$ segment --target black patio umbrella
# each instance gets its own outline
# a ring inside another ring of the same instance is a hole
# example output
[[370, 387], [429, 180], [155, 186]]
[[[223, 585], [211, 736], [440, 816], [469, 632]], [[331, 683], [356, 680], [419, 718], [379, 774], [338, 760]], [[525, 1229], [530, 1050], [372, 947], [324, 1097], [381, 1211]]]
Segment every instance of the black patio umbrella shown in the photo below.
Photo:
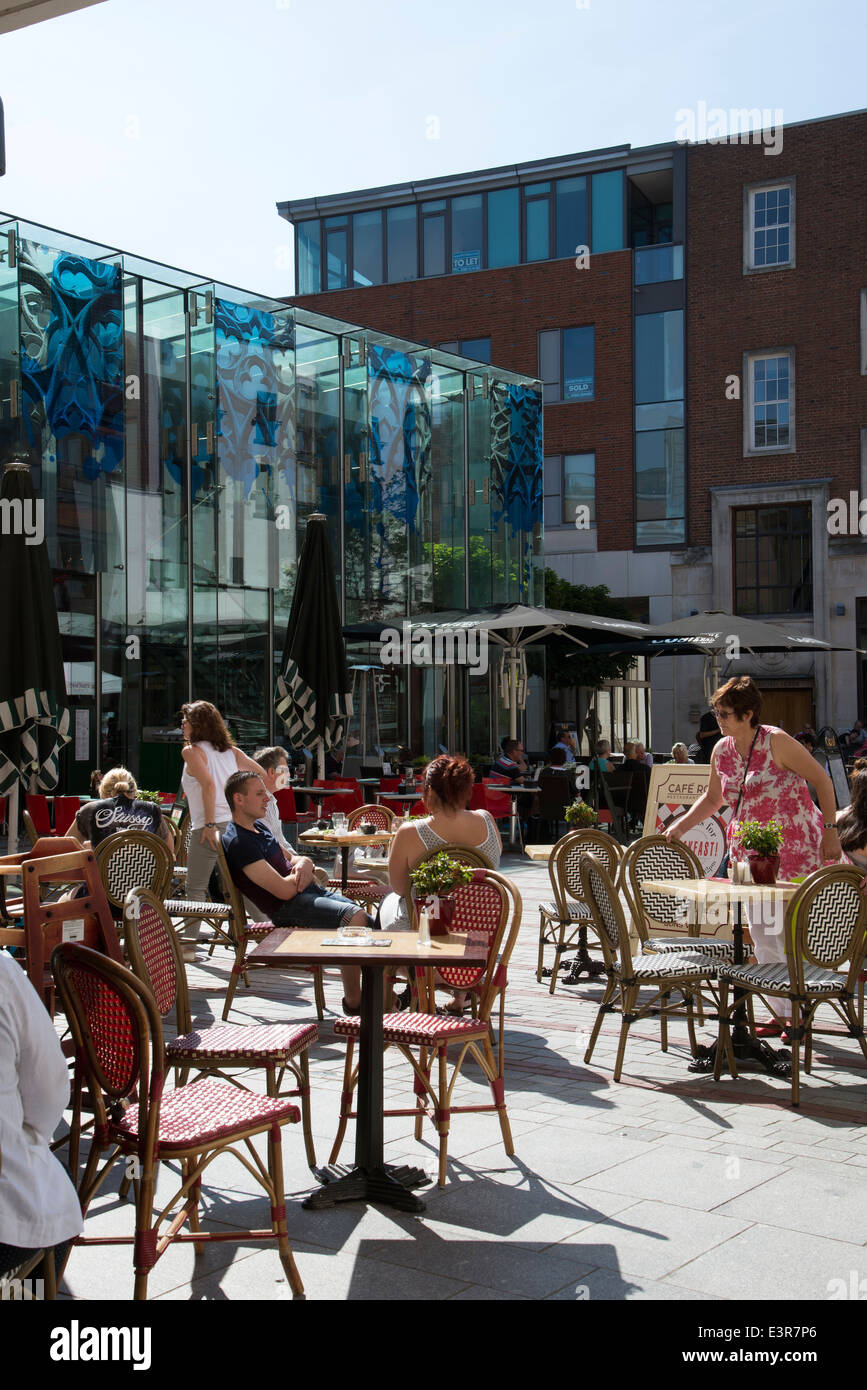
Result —
[[6, 466], [0, 488], [0, 705], [0, 794], [10, 793], [10, 847], [16, 837], [18, 796], [22, 782], [26, 790], [52, 791], [59, 779], [59, 752], [69, 740], [70, 719], [57, 616], [44, 531], [42, 499], [36, 499], [27, 462], [15, 457]]
[[346, 724], [352, 712], [352, 695], [335, 580], [335, 569], [324, 515], [314, 513], [308, 518], [307, 531], [300, 557], [281, 666], [276, 686], [275, 710], [285, 726], [288, 741], [294, 750], [317, 746], [320, 772], [323, 776], [325, 752], [343, 741]]

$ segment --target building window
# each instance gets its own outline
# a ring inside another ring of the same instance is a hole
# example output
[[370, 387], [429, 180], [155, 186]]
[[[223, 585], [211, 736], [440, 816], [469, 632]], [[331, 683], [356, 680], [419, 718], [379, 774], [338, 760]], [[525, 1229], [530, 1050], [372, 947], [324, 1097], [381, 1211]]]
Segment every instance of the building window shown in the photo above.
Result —
[[655, 314], [638, 315], [635, 320], [635, 402], [637, 406], [660, 402], [683, 401], [684, 390], [683, 310], [674, 310]]
[[588, 245], [587, 206], [587, 181], [585, 176], [557, 181], [555, 211], [555, 254], [559, 259], [574, 256], [578, 247]]
[[[595, 452], [549, 456], [544, 461], [544, 518], [546, 526], [574, 526], [578, 520], [585, 521], [588, 529], [596, 526], [596, 503]], [[579, 512], [579, 508], [586, 508], [587, 513]]]
[[682, 545], [685, 541], [685, 494], [684, 429], [639, 432], [635, 437], [635, 492], [636, 546]]
[[543, 382], [543, 400], [547, 402], [560, 401], [592, 401], [595, 394], [595, 332], [593, 324], [576, 328], [541, 331], [538, 335], [539, 377]]
[[634, 282], [635, 286], [678, 280], [683, 278], [683, 245], [668, 244], [636, 248], [634, 252]]
[[489, 365], [491, 361], [491, 338], [475, 338], [477, 339], [453, 340], [438, 344], [439, 350], [469, 358], [477, 362], [481, 362]]
[[383, 253], [382, 214], [380, 210], [356, 213], [353, 218], [353, 285], [358, 286], [376, 285], [383, 283]]
[[551, 185], [549, 181], [526, 185], [524, 189], [524, 212], [525, 262], [549, 259], [551, 255], [550, 238], [550, 229]]
[[513, 187], [490, 192], [487, 196], [487, 267], [496, 268], [518, 264], [520, 260], [519, 188]]
[[756, 354], [747, 357], [747, 397], [745, 454], [767, 451], [790, 451], [794, 448], [793, 352], [775, 354]]
[[[624, 245], [624, 171], [619, 169], [597, 173], [592, 176], [592, 225], [591, 244], [594, 254], [622, 249]], [[670, 228], [668, 235], [657, 239], [671, 240]]]
[[446, 274], [446, 218], [447, 204], [445, 199], [426, 202], [421, 205], [422, 236], [423, 276], [437, 276]]
[[451, 269], [452, 273], [480, 270], [482, 266], [483, 243], [482, 228], [482, 194], [452, 198], [451, 203]]
[[744, 615], [777, 616], [811, 613], [813, 608], [812, 581], [812, 524], [810, 503], [734, 509], [734, 612]]
[[418, 261], [416, 208], [414, 204], [387, 208], [387, 280], [391, 283], [416, 279], [418, 275]]
[[318, 219], [300, 223], [297, 228], [297, 271], [298, 295], [318, 294], [322, 290], [321, 277], [321, 236], [320, 223]]
[[794, 183], [790, 181], [780, 184], [755, 186], [746, 189], [745, 268], [751, 270], [793, 266], [795, 251], [794, 202]]
[[347, 288], [348, 279], [348, 224], [346, 216], [328, 218], [324, 220], [326, 256], [326, 289], [330, 290]]

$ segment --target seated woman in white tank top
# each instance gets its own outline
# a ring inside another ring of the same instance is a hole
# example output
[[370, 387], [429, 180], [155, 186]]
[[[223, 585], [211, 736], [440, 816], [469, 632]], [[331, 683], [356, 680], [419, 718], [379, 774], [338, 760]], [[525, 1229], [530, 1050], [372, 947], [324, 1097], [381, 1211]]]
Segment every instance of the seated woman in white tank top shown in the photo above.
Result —
[[[407, 901], [411, 891], [410, 871], [430, 852], [446, 844], [461, 845], [478, 851], [496, 869], [499, 865], [502, 847], [500, 836], [495, 823], [487, 811], [467, 810], [474, 780], [472, 768], [465, 758], [443, 755], [430, 762], [423, 775], [423, 802], [431, 814], [429, 818], [407, 822], [397, 833], [392, 843], [389, 858], [389, 880], [392, 891], [383, 901], [380, 918], [383, 929], [408, 929], [411, 923]], [[462, 1011], [463, 999], [456, 995], [455, 1012]]]

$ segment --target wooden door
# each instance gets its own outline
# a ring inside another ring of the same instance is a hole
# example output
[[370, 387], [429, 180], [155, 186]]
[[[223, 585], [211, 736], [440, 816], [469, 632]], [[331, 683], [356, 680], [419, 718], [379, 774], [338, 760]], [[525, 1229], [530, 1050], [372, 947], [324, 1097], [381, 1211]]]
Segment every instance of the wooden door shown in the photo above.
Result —
[[761, 719], [763, 723], [780, 727], [794, 737], [806, 724], [813, 724], [813, 691], [809, 688], [781, 689], [761, 690], [763, 703]]

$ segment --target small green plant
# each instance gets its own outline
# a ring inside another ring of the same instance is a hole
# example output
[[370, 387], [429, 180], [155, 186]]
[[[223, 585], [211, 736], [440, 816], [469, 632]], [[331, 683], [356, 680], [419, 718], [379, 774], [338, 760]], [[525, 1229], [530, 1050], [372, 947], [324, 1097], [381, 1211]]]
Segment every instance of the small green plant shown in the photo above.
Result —
[[743, 849], [756, 853], [764, 857], [773, 857], [778, 855], [784, 839], [782, 824], [776, 818], [764, 823], [754, 819], [744, 821], [736, 827], [734, 833]]
[[460, 864], [443, 851], [420, 865], [410, 873], [415, 899], [422, 899], [445, 896], [456, 888], [472, 881], [474, 871], [471, 867]]
[[565, 819], [568, 825], [580, 828], [585, 828], [595, 824], [598, 815], [592, 806], [580, 799], [576, 799], [565, 811]]
[[413, 759], [410, 766], [416, 771], [423, 771], [431, 760], [423, 756], [420, 756]]
[[159, 792], [139, 789], [137, 793], [137, 799], [139, 800], [160, 803], [161, 801], [161, 796]]

